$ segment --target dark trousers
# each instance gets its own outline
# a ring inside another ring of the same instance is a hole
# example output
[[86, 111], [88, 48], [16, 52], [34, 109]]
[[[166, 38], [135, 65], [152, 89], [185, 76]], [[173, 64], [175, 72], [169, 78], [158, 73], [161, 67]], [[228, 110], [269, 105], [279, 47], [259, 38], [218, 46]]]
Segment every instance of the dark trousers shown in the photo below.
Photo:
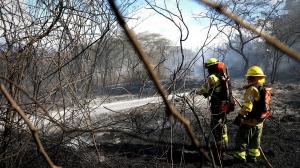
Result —
[[248, 155], [255, 157], [260, 155], [259, 149], [261, 142], [262, 133], [263, 127], [263, 123], [257, 125], [256, 126], [242, 125], [239, 128], [239, 130], [236, 136], [236, 147], [237, 151], [241, 153], [241, 152], [248, 153]]
[[220, 105], [219, 103], [212, 103], [211, 106], [211, 120], [210, 125], [212, 132], [212, 134], [214, 138], [216, 143], [218, 144], [227, 143], [228, 139], [227, 134], [227, 130], [226, 121], [227, 123], [226, 113], [223, 112], [219, 113]]

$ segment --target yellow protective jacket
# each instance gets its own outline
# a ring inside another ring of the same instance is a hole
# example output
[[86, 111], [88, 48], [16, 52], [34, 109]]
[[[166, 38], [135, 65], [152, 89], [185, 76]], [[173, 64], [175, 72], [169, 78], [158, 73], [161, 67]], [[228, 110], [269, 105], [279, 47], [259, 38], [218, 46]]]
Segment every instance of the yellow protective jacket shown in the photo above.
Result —
[[206, 83], [205, 83], [198, 89], [196, 91], [197, 94], [206, 94], [210, 96], [213, 93], [218, 93], [216, 94], [220, 93], [222, 88], [221, 87], [221, 80], [214, 74], [212, 74], [208, 76], [207, 81]]
[[[239, 113], [244, 116], [246, 116], [252, 111], [254, 104], [255, 101], [259, 101], [261, 97], [260, 94], [259, 90], [255, 86], [259, 85], [263, 85], [263, 83], [259, 83], [254, 86], [255, 85], [250, 85], [246, 87], [246, 90], [244, 94], [244, 102], [242, 108]], [[246, 118], [242, 124], [253, 126], [255, 126], [263, 123], [262, 122], [262, 121], [257, 119], [251, 118]]]

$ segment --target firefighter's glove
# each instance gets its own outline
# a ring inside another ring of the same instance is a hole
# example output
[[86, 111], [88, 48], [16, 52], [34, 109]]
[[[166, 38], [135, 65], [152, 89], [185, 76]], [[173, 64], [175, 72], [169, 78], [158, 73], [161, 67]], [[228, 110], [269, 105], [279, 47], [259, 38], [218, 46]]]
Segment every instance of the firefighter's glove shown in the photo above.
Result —
[[244, 120], [245, 118], [243, 115], [239, 114], [235, 119], [233, 123], [235, 125], [240, 126]]

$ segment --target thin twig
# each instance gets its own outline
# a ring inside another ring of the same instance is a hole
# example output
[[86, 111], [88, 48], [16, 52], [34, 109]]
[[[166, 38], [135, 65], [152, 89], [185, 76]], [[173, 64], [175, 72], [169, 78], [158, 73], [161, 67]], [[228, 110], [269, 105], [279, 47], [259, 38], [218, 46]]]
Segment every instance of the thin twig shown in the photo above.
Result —
[[199, 151], [206, 159], [210, 161], [211, 160], [208, 155], [206, 151], [202, 148], [202, 146], [196, 137], [196, 136], [193, 131], [189, 120], [183, 117], [172, 104], [168, 101], [167, 94], [166, 90], [163, 87], [157, 75], [152, 69], [151, 64], [147, 55], [139, 43], [134, 32], [131, 31], [128, 27], [125, 21], [119, 12], [114, 1], [115, 0], [109, 0], [110, 5], [119, 23], [124, 30], [124, 31], [136, 52], [139, 57], [143, 63], [146, 69], [154, 83], [166, 106], [166, 111], [167, 115], [172, 116], [176, 119], [178, 119], [184, 126], [187, 132], [191, 139], [193, 144], [197, 147]]
[[20, 91], [32, 101], [43, 111], [43, 115], [46, 115], [48, 117], [49, 121], [50, 121], [60, 128], [64, 131], [68, 131], [65, 128], [50, 115], [49, 114], [48, 110], [46, 110], [46, 108], [41, 105], [38, 101], [31, 96], [30, 95], [27, 91], [20, 86], [18, 85], [14, 82], [10, 80], [3, 76], [0, 76], [0, 79], [4, 80], [6, 82], [11, 84], [17, 89]]
[[23, 119], [28, 126], [30, 130], [31, 131], [33, 136], [38, 150], [43, 156], [47, 162], [50, 167], [53, 168], [61, 168], [61, 167], [54, 164], [48, 155], [44, 148], [42, 144], [39, 136], [39, 132], [38, 128], [34, 126], [30, 120], [28, 118], [25, 113], [16, 102], [8, 92], [4, 85], [2, 83], [0, 86], [1, 93], [2, 92], [7, 100], [11, 105], [19, 114]]
[[[206, 140], [205, 133], [200, 121], [200, 120], [192, 104], [190, 103], [191, 101], [187, 96], [183, 96], [183, 97], [185, 101], [186, 102], [193, 113], [196, 119], [201, 130], [204, 137], [202, 138], [205, 140]], [[216, 167], [216, 165], [214, 157], [211, 149], [210, 144], [208, 144], [210, 150], [209, 151], [211, 152], [209, 152], [211, 156], [211, 161], [214, 167]]]
[[284, 53], [291, 57], [300, 62], [300, 54], [296, 51], [289, 47], [283, 43], [278, 39], [275, 37], [270, 35], [266, 32], [262, 30], [257, 28], [244, 20], [234, 13], [229, 10], [224, 6], [221, 4], [213, 2], [209, 0], [197, 0], [197, 2], [201, 2], [214, 9], [220, 13], [235, 21], [236, 23], [253, 32], [259, 36], [263, 38], [270, 44], [277, 48]]

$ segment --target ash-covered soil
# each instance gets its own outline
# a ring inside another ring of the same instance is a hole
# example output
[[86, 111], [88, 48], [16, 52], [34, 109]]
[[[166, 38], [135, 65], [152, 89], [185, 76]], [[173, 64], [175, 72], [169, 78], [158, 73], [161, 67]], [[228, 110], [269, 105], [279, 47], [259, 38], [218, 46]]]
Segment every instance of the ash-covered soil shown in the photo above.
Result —
[[[162, 104], [150, 104], [124, 112], [108, 114], [103, 115], [97, 119], [97, 130], [95, 130], [95, 137], [92, 137], [90, 132], [85, 133], [78, 132], [70, 133], [66, 139], [60, 139], [61, 136], [52, 136], [53, 140], [48, 137], [48, 141], [43, 141], [48, 153], [55, 163], [63, 167], [82, 168], [117, 168], [156, 168], [182, 167], [186, 168], [213, 167], [211, 163], [204, 160], [202, 155], [196, 150], [192, 143], [183, 126], [176, 120], [166, 114], [164, 105]], [[267, 158], [274, 168], [295, 168], [300, 167], [300, 128], [300, 84], [287, 83], [289, 84], [277, 84], [273, 85], [272, 111], [272, 116], [265, 121], [261, 146]], [[202, 96], [189, 97], [190, 107], [184, 99], [177, 99], [173, 101], [178, 111], [190, 121], [193, 127], [193, 130], [205, 150], [208, 150], [208, 143], [211, 139], [209, 124], [210, 120], [210, 115], [208, 103]], [[222, 167], [234, 168], [245, 167], [267, 167], [266, 161], [261, 156], [257, 163], [247, 163], [241, 164], [234, 161], [231, 155], [234, 148], [234, 141], [238, 127], [232, 124], [233, 120], [237, 114], [239, 107], [228, 115], [229, 144]], [[22, 167], [48, 167], [45, 161], [36, 150], [34, 143], [22, 156]], [[241, 100], [243, 92], [241, 88], [242, 82], [238, 81], [233, 83], [235, 97]], [[52, 143], [57, 141], [57, 145]], [[21, 143], [18, 139], [16, 142]], [[22, 136], [21, 140], [25, 138]]]
[[[183, 127], [178, 121], [172, 119], [170, 124], [169, 117], [165, 115], [165, 110], [163, 104], [151, 104], [133, 110], [124, 114], [111, 117], [115, 124], [111, 128], [115, 131], [102, 134], [97, 137], [97, 141], [101, 150], [103, 161], [101, 165], [113, 167], [208, 167], [212, 167], [211, 163], [203, 162], [203, 158], [191, 144], [191, 142]], [[300, 122], [300, 84], [273, 84], [272, 110], [273, 112], [271, 117], [265, 121], [261, 147], [269, 161], [273, 167], [300, 167], [300, 128], [299, 130]], [[194, 100], [190, 99], [192, 105], [194, 105], [197, 117], [193, 113], [189, 106], [180, 99], [174, 101], [178, 110], [192, 123], [194, 131], [206, 150], [208, 150], [206, 141], [209, 134], [209, 114], [207, 102], [200, 96], [196, 96]], [[238, 127], [232, 124], [239, 108], [237, 106], [236, 110], [228, 115], [229, 142], [229, 146], [225, 156], [225, 160], [222, 167], [267, 167], [266, 161], [261, 156], [257, 163], [246, 163], [240, 164], [235, 162], [230, 154], [233, 152], [235, 137]], [[239, 89], [240, 83], [235, 83], [234, 94], [241, 101], [243, 90]], [[90, 150], [94, 150], [92, 146]]]

